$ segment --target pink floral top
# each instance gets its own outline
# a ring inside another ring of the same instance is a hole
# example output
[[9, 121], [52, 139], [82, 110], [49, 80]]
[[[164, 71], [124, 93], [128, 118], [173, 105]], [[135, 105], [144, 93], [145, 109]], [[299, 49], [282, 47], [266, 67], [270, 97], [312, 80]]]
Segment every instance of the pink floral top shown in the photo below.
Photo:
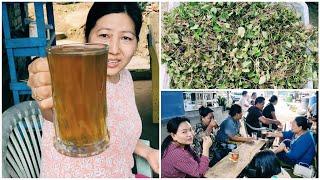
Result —
[[107, 105], [108, 111], [107, 122], [110, 138], [109, 147], [102, 153], [98, 155], [84, 158], [76, 158], [65, 156], [57, 152], [53, 145], [53, 140], [55, 133], [53, 123], [44, 120], [43, 127], [43, 132], [41, 148], [42, 153], [40, 177], [76, 177], [80, 178], [89, 177], [101, 177], [115, 178], [134, 177], [131, 170], [134, 165], [133, 154], [137, 142], [140, 137], [142, 129], [141, 119], [136, 106], [133, 83], [129, 70], [124, 70], [120, 72], [120, 81], [115, 84], [107, 82]]

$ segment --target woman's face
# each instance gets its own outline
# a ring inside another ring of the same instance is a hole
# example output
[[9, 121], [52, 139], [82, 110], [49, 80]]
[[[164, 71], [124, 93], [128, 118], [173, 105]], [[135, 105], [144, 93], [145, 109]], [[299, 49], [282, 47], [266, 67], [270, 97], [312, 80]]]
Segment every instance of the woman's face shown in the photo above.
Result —
[[276, 105], [277, 105], [277, 101], [278, 103], [277, 99], [276, 102], [275, 100], [273, 104]]
[[135, 32], [135, 26], [133, 20], [125, 13], [113, 13], [104, 16], [99, 19], [94, 27], [90, 32], [88, 40], [89, 43], [101, 43], [109, 45], [107, 67], [107, 76], [118, 76], [118, 73], [129, 63], [135, 52], [137, 48], [137, 40]]
[[296, 122], [295, 120], [291, 122], [291, 128], [293, 133], [298, 134], [302, 129], [301, 125], [300, 127], [299, 127]]
[[185, 122], [181, 122], [179, 126], [177, 131], [176, 134], [172, 133], [171, 134], [172, 137], [174, 141], [175, 141], [182, 145], [189, 145], [193, 143], [194, 133], [194, 132], [190, 124], [191, 123]]
[[202, 118], [202, 123], [206, 126], [208, 126], [210, 124], [211, 120], [214, 120], [214, 117], [212, 112], [208, 113], [207, 116], [203, 117]]

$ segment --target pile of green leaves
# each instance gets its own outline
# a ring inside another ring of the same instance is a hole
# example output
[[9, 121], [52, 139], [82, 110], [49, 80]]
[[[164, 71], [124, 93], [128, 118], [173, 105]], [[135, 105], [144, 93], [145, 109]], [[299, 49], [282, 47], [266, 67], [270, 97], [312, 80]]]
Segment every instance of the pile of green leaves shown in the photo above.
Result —
[[168, 69], [168, 73], [171, 79], [170, 84], [171, 88], [248, 88], [252, 89], [259, 88], [303, 88], [309, 79], [318, 75], [313, 69], [318, 70], [317, 43], [317, 30], [311, 26], [307, 28], [303, 24], [300, 18], [292, 8], [279, 3], [260, 3], [234, 2], [204, 3], [192, 2], [190, 3], [181, 3], [180, 6], [164, 14], [163, 20], [162, 43], [162, 63], [166, 64]]

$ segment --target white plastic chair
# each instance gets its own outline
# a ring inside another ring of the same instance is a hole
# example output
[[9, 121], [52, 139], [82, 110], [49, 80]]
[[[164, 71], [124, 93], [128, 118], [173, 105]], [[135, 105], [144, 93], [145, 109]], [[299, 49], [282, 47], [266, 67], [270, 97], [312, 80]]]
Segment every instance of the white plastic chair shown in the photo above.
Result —
[[[40, 174], [40, 169], [41, 153], [40, 149], [42, 130], [42, 125], [43, 119], [39, 108], [35, 101], [25, 101], [10, 108], [3, 113], [2, 120], [2, 177], [5, 178], [37, 178]], [[137, 172], [146, 176], [152, 177], [152, 171], [150, 166], [146, 160], [141, 157], [134, 155], [136, 162]], [[150, 142], [146, 140], [142, 141], [149, 146]]]

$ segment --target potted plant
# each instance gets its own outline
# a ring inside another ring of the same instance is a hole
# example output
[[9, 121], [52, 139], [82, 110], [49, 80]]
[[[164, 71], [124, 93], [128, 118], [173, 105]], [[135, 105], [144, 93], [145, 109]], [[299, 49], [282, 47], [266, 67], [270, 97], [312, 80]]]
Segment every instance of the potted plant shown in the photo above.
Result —
[[226, 109], [226, 98], [221, 96], [218, 97], [218, 102], [219, 106], [222, 106], [223, 107], [223, 111], [227, 110]]

